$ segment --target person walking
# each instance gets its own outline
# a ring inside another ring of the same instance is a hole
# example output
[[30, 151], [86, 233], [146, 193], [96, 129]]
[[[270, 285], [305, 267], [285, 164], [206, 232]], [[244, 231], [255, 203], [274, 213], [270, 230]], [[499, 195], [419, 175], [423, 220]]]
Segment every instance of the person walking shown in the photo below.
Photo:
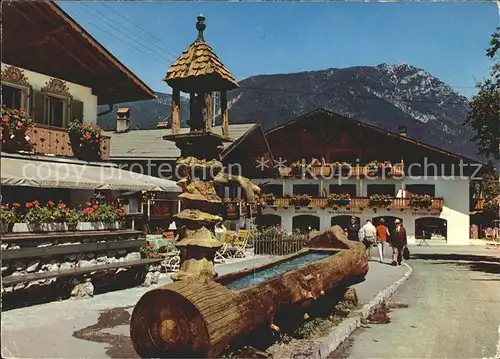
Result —
[[372, 223], [370, 219], [368, 219], [359, 232], [359, 240], [364, 243], [365, 246], [367, 251], [367, 255], [370, 260], [371, 258], [371, 249], [375, 242], [376, 238], [376, 229], [374, 225]]
[[388, 238], [390, 235], [388, 228], [385, 225], [385, 219], [381, 218], [376, 228], [376, 243], [378, 250], [379, 257], [380, 263], [384, 263], [384, 248]]
[[350, 220], [350, 222], [347, 228], [347, 236], [349, 240], [355, 241], [359, 241], [358, 234], [360, 228], [358, 223], [356, 217], [352, 216]]
[[396, 219], [394, 223], [396, 227], [393, 231], [390, 236], [390, 244], [393, 250], [393, 260], [391, 264], [394, 266], [401, 265], [403, 253], [404, 248], [407, 246], [407, 236], [405, 228], [404, 228], [400, 219]]

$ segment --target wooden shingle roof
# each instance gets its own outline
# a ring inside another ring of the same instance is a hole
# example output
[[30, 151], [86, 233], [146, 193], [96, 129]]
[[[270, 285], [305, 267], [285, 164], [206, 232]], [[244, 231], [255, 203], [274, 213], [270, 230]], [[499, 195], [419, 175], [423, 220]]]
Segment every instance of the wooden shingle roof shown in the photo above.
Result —
[[205, 17], [200, 15], [196, 26], [199, 32], [198, 37], [194, 43], [186, 49], [174, 63], [170, 67], [164, 80], [169, 86], [178, 88], [184, 92], [204, 92], [230, 90], [239, 87], [235, 79], [219, 59], [213, 50], [203, 39], [203, 31], [205, 27], [204, 21]]

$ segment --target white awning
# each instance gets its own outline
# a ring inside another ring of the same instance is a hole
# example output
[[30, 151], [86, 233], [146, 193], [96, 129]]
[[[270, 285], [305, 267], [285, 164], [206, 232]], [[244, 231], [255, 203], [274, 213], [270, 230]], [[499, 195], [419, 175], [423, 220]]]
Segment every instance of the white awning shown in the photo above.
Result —
[[24, 159], [1, 156], [1, 186], [25, 186], [45, 188], [94, 189], [101, 190], [139, 190], [146, 191], [181, 192], [180, 187], [173, 181], [150, 176], [120, 169], [114, 165], [98, 164], [71, 163], [58, 161]]

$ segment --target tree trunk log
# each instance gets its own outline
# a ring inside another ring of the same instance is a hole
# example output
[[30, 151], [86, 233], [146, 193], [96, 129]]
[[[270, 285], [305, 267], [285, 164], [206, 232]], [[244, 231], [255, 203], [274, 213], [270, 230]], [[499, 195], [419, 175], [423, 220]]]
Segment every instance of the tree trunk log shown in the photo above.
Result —
[[210, 281], [190, 280], [173, 283], [146, 293], [138, 302], [133, 312], [131, 320], [131, 338], [136, 352], [142, 357], [184, 358], [203, 357], [213, 358], [218, 356], [228, 348], [230, 344], [243, 335], [264, 324], [271, 326], [280, 309], [294, 305], [298, 307], [318, 298], [347, 281], [352, 283], [362, 281], [369, 269], [364, 245], [355, 243], [349, 250], [342, 250], [326, 258], [239, 291], [231, 291], [219, 283]]

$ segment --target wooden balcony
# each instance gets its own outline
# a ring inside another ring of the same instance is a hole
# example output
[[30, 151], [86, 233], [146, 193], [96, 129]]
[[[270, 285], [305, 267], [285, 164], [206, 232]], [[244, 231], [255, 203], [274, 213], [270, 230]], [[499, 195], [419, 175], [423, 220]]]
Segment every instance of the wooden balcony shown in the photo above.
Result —
[[[244, 218], [251, 214], [248, 213], [248, 208], [246, 203], [242, 201], [232, 201], [223, 203], [223, 209], [222, 214], [225, 219], [239, 219], [240, 217]], [[260, 210], [259, 206], [255, 203], [251, 205], [251, 213], [252, 217], [256, 217]]]
[[[360, 209], [364, 209], [369, 207], [369, 198], [365, 197], [353, 197], [347, 206], [336, 205], [328, 205], [326, 197], [312, 197], [309, 205], [304, 207], [320, 208], [324, 208], [328, 207], [333, 208], [347, 208], [351, 209], [355, 208]], [[390, 204], [383, 208], [396, 209], [412, 209], [409, 198], [392, 198]], [[292, 197], [276, 197], [273, 207], [296, 207], [290, 203]], [[433, 198], [430, 210], [436, 210], [441, 211], [443, 207], [444, 201], [442, 198]]]
[[[11, 147], [9, 143], [4, 144], [2, 150], [9, 152], [29, 151], [35, 154], [44, 155], [48, 155], [60, 157], [79, 158], [75, 154], [71, 145], [69, 134], [67, 129], [40, 124], [35, 124], [35, 126], [27, 131], [27, 135], [30, 137], [32, 146], [31, 151], [29, 148], [15, 147]], [[103, 136], [101, 144], [101, 160], [104, 161], [109, 160], [110, 148], [110, 136]]]
[[341, 176], [344, 178], [363, 178], [368, 177], [375, 178], [384, 177], [389, 178], [391, 177], [404, 178], [404, 164], [396, 164], [391, 167], [387, 167], [374, 170], [373, 167], [362, 165], [353, 166], [345, 169], [341, 169], [333, 164], [326, 164], [323, 166], [311, 166], [310, 169], [303, 169], [296, 172], [290, 167], [280, 169], [280, 174], [285, 177], [301, 177], [303, 172], [307, 177], [330, 178], [335, 178]]

